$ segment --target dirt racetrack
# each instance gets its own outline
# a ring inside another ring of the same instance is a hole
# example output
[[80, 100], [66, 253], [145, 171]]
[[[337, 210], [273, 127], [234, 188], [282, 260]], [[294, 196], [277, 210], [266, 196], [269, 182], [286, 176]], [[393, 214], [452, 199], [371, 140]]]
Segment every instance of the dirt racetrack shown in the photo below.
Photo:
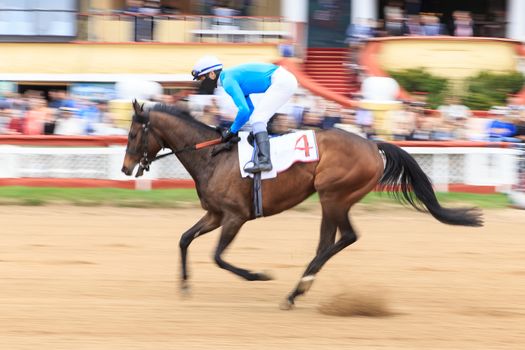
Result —
[[[295, 311], [280, 311], [278, 305], [295, 284], [316, 249], [319, 223], [319, 211], [293, 211], [247, 224], [226, 255], [227, 261], [252, 270], [270, 270], [277, 279], [269, 282], [246, 282], [215, 266], [210, 256], [219, 235], [215, 231], [194, 241], [189, 253], [192, 294], [184, 299], [178, 291], [179, 263], [178, 240], [181, 233], [199, 219], [203, 212], [196, 209], [169, 210], [63, 206], [31, 207], [3, 206], [0, 215], [0, 349], [306, 349], [523, 349], [525, 345], [525, 211], [510, 210], [485, 211], [486, 226], [480, 229], [446, 226], [427, 215], [404, 209], [368, 210], [357, 208], [353, 214], [354, 225], [360, 234], [360, 240], [330, 261], [321, 272], [307, 296], [298, 298]], [[365, 308], [369, 297], [384, 299], [392, 315], [384, 317], [338, 317], [319, 313], [318, 306], [338, 293], [354, 295]]]

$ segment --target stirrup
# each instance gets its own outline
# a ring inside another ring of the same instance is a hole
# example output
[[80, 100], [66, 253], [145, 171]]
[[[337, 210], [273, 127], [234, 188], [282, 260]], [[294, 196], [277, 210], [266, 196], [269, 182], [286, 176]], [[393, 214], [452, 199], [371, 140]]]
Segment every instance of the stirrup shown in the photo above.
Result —
[[269, 163], [263, 163], [255, 164], [254, 166], [245, 168], [244, 169], [245, 172], [253, 174], [265, 171], [271, 171], [273, 168], [271, 162], [267, 162]]

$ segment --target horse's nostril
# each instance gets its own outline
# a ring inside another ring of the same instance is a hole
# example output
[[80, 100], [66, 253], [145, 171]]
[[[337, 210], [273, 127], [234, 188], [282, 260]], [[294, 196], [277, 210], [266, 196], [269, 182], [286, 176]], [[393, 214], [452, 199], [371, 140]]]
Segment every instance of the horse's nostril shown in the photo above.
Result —
[[128, 174], [128, 170], [127, 167], [123, 166], [121, 170], [123, 173], [127, 175]]

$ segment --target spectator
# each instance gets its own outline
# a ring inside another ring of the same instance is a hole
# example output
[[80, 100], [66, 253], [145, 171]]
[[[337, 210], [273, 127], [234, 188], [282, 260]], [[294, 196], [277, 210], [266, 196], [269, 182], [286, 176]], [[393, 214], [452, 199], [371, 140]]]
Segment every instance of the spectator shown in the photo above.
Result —
[[471, 117], [471, 111], [467, 106], [460, 104], [460, 99], [456, 96], [450, 96], [445, 99], [445, 104], [438, 107], [438, 110], [443, 118], [448, 121], [454, 122], [460, 119], [466, 119]]
[[432, 127], [433, 127], [431, 119], [423, 116], [418, 116], [415, 121], [415, 127], [410, 134], [407, 139], [413, 141], [428, 141], [432, 139], [431, 134], [432, 136]]
[[415, 125], [416, 113], [412, 110], [411, 106], [411, 102], [405, 101], [402, 108], [399, 110], [388, 111], [387, 117], [390, 120], [391, 132], [393, 140], [399, 140], [397, 141], [407, 140], [410, 136], [411, 132], [415, 129]]
[[202, 114], [202, 116], [198, 119], [202, 122], [210, 126], [216, 126], [220, 124], [221, 116], [216, 105], [208, 105], [204, 107]]
[[162, 2], [160, 5], [160, 11], [162, 14], [173, 15], [181, 14], [182, 13], [181, 9], [181, 5], [182, 5], [180, 1], [171, 1], [167, 2]]
[[322, 119], [319, 114], [318, 114], [314, 111], [310, 110], [306, 110], [304, 114], [302, 127], [309, 129], [321, 129], [322, 127]]
[[56, 109], [58, 109], [61, 107], [73, 107], [74, 102], [73, 101], [68, 99], [66, 91], [62, 90], [52, 90], [49, 92], [49, 96], [50, 100], [48, 104], [48, 107]]
[[25, 114], [24, 122], [23, 127], [23, 133], [27, 135], [42, 135], [44, 131], [44, 123], [47, 118], [47, 113], [49, 112], [46, 105], [46, 101], [40, 97], [35, 98], [30, 98], [30, 108]]
[[268, 129], [270, 133], [275, 134], [282, 134], [286, 133], [290, 131], [290, 119], [288, 115], [279, 113], [276, 113], [270, 120], [268, 124], [269, 124]]
[[468, 37], [473, 36], [473, 23], [472, 18], [469, 12], [463, 11], [456, 11], [453, 13], [454, 33], [455, 36], [459, 36]]
[[316, 114], [321, 116], [325, 114], [326, 113], [327, 105], [327, 101], [322, 98], [318, 96], [314, 96], [313, 101], [313, 106], [310, 108], [312, 112]]
[[229, 6], [228, 1], [217, 1], [216, 5], [212, 9], [212, 15], [216, 16], [214, 25], [219, 29], [233, 29], [238, 29], [238, 26], [234, 26], [234, 20], [232, 17], [237, 15], [237, 11]]
[[293, 124], [292, 128], [297, 128], [301, 126], [303, 122], [304, 114], [305, 110], [304, 103], [301, 103], [299, 94], [295, 94], [292, 99], [290, 108], [290, 112], [289, 112], [292, 124]]
[[498, 114], [493, 111], [492, 114], [495, 118], [489, 123], [488, 128], [488, 132], [489, 140], [493, 141], [516, 142], [521, 142], [525, 134], [525, 125], [520, 124], [519, 119], [515, 118], [514, 114], [509, 111], [500, 111]]
[[406, 34], [412, 36], [421, 36], [425, 34], [422, 26], [421, 25], [421, 19], [419, 15], [409, 15], [406, 24]]
[[139, 13], [141, 8], [143, 7], [144, 1], [142, 0], [126, 0], [126, 5], [125, 12], [135, 13]]
[[250, 16], [250, 15], [252, 12], [252, 4], [253, 0], [238, 0], [236, 2], [237, 4], [236, 8], [239, 16]]
[[356, 111], [356, 124], [360, 127], [362, 134], [363, 132], [366, 136], [367, 134], [367, 138], [371, 138], [375, 134], [373, 126], [374, 119], [373, 116], [373, 112], [369, 110], [365, 109], [359, 107]]
[[338, 112], [339, 108], [334, 104], [333, 103], [328, 106], [321, 125], [322, 129], [328, 129], [333, 128], [335, 124], [341, 123], [341, 118]]
[[366, 134], [362, 132], [360, 127], [356, 124], [355, 115], [355, 111], [353, 110], [348, 109], [344, 109], [342, 115], [340, 123], [335, 124], [334, 127], [344, 130], [348, 132], [356, 134], [364, 138], [366, 138]]
[[419, 102], [410, 103], [409, 109], [412, 114], [413, 119], [411, 122], [411, 126], [412, 128], [409, 135], [405, 138], [408, 140], [427, 141], [432, 139], [432, 132], [435, 120], [431, 116], [426, 115], [424, 108], [426, 104]]
[[11, 121], [11, 110], [6, 108], [2, 108], [1, 110], [0, 108], [0, 134], [8, 134], [10, 121]]
[[454, 127], [454, 123], [444, 119], [440, 116], [436, 116], [434, 125], [433, 130], [431, 136], [432, 140], [441, 141], [447, 141], [451, 140], [455, 138], [453, 131]]
[[85, 121], [85, 125], [86, 129], [85, 128], [84, 134], [91, 134], [93, 131], [93, 125], [100, 123], [101, 119], [100, 116], [100, 112], [95, 102], [91, 101], [87, 99], [79, 100], [79, 106], [80, 108], [78, 112], [78, 116]]
[[346, 34], [347, 38], [347, 42], [352, 46], [360, 46], [364, 42], [370, 38], [374, 37], [373, 21], [370, 19], [362, 18], [358, 18], [355, 23], [350, 24], [347, 29]]
[[56, 121], [56, 124], [54, 132], [58, 135], [84, 135], [86, 128], [86, 122], [80, 118], [78, 118], [76, 114], [78, 111], [78, 109], [67, 107], [61, 107], [59, 110], [59, 116]]
[[422, 18], [423, 26], [422, 24], [423, 35], [428, 36], [435, 36], [440, 35], [443, 33], [442, 26], [440, 22], [440, 19], [435, 15], [423, 15]]
[[156, 15], [160, 13], [160, 0], [144, 0], [143, 3], [142, 7], [139, 8], [139, 12], [147, 15], [152, 16]]
[[14, 109], [10, 109], [5, 112], [10, 118], [9, 123], [6, 128], [5, 131], [6, 134], [22, 134], [23, 132], [23, 127], [24, 123], [23, 114], [20, 110]]
[[453, 137], [453, 139], [458, 140], [469, 140], [470, 135], [469, 134], [469, 130], [467, 129], [468, 121], [471, 119], [470, 116], [461, 116], [463, 117], [459, 117], [454, 120], [448, 120], [444, 119], [444, 122], [448, 124], [450, 127]]
[[55, 127], [57, 110], [48, 108], [47, 113], [45, 113], [45, 118], [43, 122], [43, 133], [46, 135], [53, 135]]
[[390, 1], [388, 5], [384, 7], [385, 23], [385, 29], [388, 36], [400, 36], [404, 34], [403, 27], [404, 27], [403, 22], [403, 13], [401, 7], [401, 3], [398, 1]]
[[371, 19], [362, 18], [358, 18], [355, 23], [349, 25], [346, 32], [347, 42], [350, 48], [350, 63], [354, 65], [359, 65], [359, 53], [364, 45], [366, 41], [374, 36], [374, 25]]

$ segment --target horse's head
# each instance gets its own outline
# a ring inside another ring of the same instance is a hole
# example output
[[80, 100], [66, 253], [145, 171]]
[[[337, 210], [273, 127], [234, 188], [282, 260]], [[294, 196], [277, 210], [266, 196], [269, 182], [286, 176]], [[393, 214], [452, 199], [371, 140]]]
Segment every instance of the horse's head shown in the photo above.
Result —
[[143, 104], [141, 105], [134, 99], [133, 104], [134, 113], [128, 136], [128, 140], [125, 157], [121, 171], [128, 176], [132, 175], [134, 168], [138, 165], [140, 165], [135, 177], [143, 176], [144, 170], [149, 170], [149, 165], [163, 146], [161, 140], [151, 124], [150, 119], [149, 112], [144, 111]]

